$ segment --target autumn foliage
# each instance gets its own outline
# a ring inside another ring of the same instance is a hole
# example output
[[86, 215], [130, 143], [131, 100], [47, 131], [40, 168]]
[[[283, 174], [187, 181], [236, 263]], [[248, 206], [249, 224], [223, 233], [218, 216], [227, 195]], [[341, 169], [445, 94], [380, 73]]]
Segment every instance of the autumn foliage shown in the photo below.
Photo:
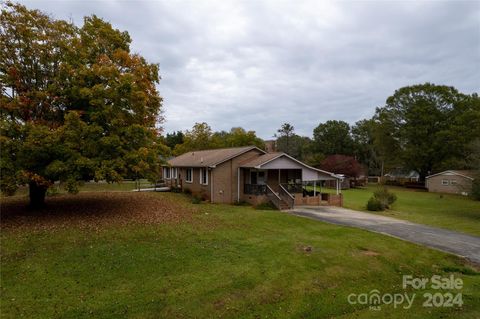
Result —
[[359, 177], [362, 171], [362, 167], [355, 158], [350, 156], [342, 155], [336, 154], [338, 155], [331, 155], [326, 158], [322, 161], [321, 165], [321, 169], [338, 174], [343, 174], [347, 176], [355, 178]]
[[147, 178], [155, 176], [163, 146], [159, 141], [158, 123], [162, 121], [161, 112], [162, 99], [155, 88], [159, 80], [158, 65], [149, 63], [141, 56], [130, 52], [131, 39], [128, 33], [113, 28], [110, 24], [95, 16], [85, 17], [82, 28], [62, 20], [56, 20], [37, 10], [30, 10], [23, 6], [9, 2], [2, 4], [0, 19], [0, 95], [1, 189], [3, 193], [12, 194], [20, 184], [30, 185], [31, 206], [42, 206], [47, 188], [55, 181], [63, 181], [70, 192], [76, 193], [80, 181], [93, 179], [115, 182], [127, 177], [140, 177]]

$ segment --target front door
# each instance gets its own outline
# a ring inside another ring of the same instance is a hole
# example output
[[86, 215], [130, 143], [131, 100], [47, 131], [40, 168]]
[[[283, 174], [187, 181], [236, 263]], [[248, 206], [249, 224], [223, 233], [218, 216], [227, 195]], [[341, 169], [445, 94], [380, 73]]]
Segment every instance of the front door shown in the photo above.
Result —
[[251, 171], [250, 174], [250, 183], [254, 185], [265, 185], [267, 180], [266, 172], [264, 171]]
[[257, 179], [257, 183], [260, 185], [265, 185], [266, 183], [266, 178], [265, 174], [266, 175], [264, 171], [258, 171]]

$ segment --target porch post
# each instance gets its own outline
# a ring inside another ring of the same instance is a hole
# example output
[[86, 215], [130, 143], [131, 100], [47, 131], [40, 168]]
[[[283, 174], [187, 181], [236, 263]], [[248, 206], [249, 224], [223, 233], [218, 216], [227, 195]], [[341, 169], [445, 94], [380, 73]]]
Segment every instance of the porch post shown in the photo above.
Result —
[[[210, 194], [211, 192], [210, 197], [211, 197], [210, 202], [213, 203], [214, 201], [214, 187], [213, 183], [214, 179], [213, 174], [213, 169], [210, 169]], [[208, 171], [207, 169], [207, 173], [208, 175]], [[178, 175], [178, 172], [177, 173]]]
[[279, 168], [278, 171], [278, 184], [280, 185], [281, 182], [280, 175], [281, 170]]
[[316, 195], [316, 181], [314, 181], [314, 198]]
[[237, 202], [240, 202], [240, 167], [238, 167], [237, 176]]
[[338, 188], [339, 190], [339, 186], [338, 179], [336, 179], [336, 192], [337, 196], [339, 193]]

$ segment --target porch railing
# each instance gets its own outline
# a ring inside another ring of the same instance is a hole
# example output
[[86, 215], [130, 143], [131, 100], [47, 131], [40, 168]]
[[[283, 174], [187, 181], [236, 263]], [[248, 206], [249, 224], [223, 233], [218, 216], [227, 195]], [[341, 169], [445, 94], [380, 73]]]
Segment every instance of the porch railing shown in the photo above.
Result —
[[291, 210], [294, 206], [294, 204], [295, 200], [293, 195], [289, 192], [287, 190], [284, 186], [285, 185], [280, 184], [279, 193], [280, 198], [288, 205]]
[[267, 193], [267, 185], [246, 184], [245, 184], [244, 187], [244, 194], [253, 195], [266, 195]]
[[268, 199], [273, 203], [276, 208], [280, 210], [281, 208], [281, 204], [282, 200], [279, 195], [272, 190], [272, 188], [267, 185], [265, 185], [266, 187], [266, 194]]
[[284, 188], [287, 192], [291, 194], [296, 193], [302, 193], [303, 191], [303, 186], [302, 184], [297, 184], [285, 183], [279, 185]]

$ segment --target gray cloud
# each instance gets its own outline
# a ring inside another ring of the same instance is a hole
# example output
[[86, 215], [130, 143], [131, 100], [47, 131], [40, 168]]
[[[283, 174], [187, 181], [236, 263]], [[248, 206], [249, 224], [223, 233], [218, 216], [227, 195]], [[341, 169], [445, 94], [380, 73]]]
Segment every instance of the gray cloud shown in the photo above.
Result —
[[403, 86], [426, 82], [451, 85], [466, 93], [479, 92], [480, 79], [480, 1], [426, 2], [392, 2], [388, 1], [336, 2], [301, 1], [297, 2], [261, 1], [143, 1], [21, 1], [29, 7], [41, 9], [60, 19], [73, 19], [76, 24], [82, 24], [82, 16], [95, 14], [111, 22], [114, 27], [128, 31], [133, 39], [133, 50], [143, 55], [151, 62], [160, 63], [162, 80], [158, 88], [163, 96], [166, 121], [164, 125], [166, 131], [189, 129], [195, 122], [207, 121], [215, 130], [229, 129], [235, 125], [254, 130], [262, 137], [269, 138], [283, 122], [291, 122], [299, 134], [311, 135], [313, 128], [321, 122], [331, 119], [340, 119], [351, 123], [372, 115], [376, 106], [380, 106], [394, 90]]

